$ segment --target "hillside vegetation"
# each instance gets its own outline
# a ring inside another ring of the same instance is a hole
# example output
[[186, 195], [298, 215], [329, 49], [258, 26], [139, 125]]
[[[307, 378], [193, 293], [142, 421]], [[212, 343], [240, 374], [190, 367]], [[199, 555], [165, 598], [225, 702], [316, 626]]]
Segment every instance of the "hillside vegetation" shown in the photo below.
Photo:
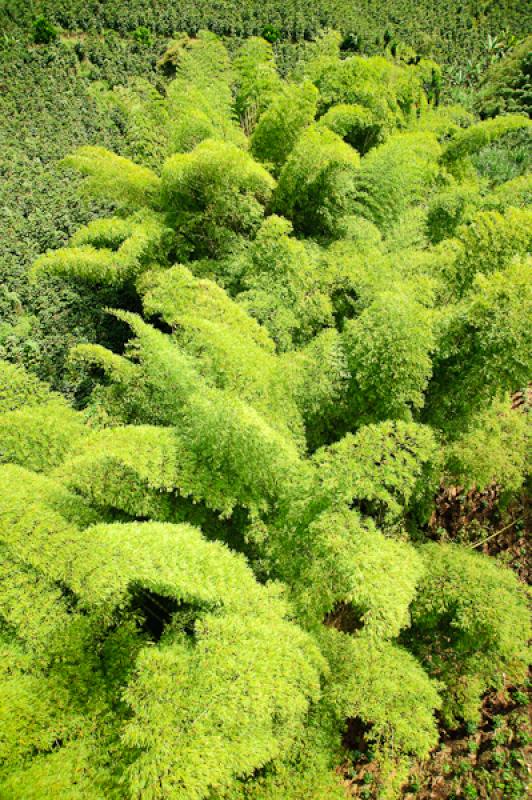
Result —
[[6, 27], [30, 26], [36, 16], [67, 30], [96, 31], [111, 29], [123, 35], [134, 33], [140, 26], [158, 36], [172, 36], [177, 30], [195, 34], [202, 29], [209, 29], [219, 35], [235, 37], [261, 35], [273, 41], [286, 40], [296, 41], [312, 39], [326, 28], [339, 29], [354, 47], [367, 51], [386, 43], [387, 39], [405, 42], [414, 49], [437, 56], [440, 61], [463, 64], [469, 59], [475, 59], [486, 46], [487, 37], [509, 33], [519, 37], [531, 29], [532, 13], [529, 6], [519, 0], [451, 0], [437, 6], [430, 0], [298, 0], [266, 0], [259, 4], [251, 0], [214, 2], [210, 0], [179, 0], [169, 3], [164, 0], [130, 0], [127, 4], [117, 0], [45, 0], [23, 3], [18, 0], [5, 0]]
[[[348, 779], [362, 755], [372, 766], [367, 797], [398, 798], [412, 769], [431, 755], [443, 731], [477, 727], [485, 694], [525, 681], [530, 631], [525, 589], [514, 572], [478, 551], [478, 542], [448, 543], [428, 525], [440, 486], [483, 487], [494, 482], [505, 503], [521, 492], [527, 476], [529, 441], [527, 403], [513, 409], [509, 397], [530, 379], [531, 122], [520, 105], [481, 120], [461, 105], [441, 103], [442, 70], [433, 59], [343, 52], [344, 35], [329, 31], [279, 60], [267, 39], [253, 36], [227, 47], [211, 29], [167, 41], [155, 60], [151, 44], [90, 35], [29, 50], [15, 40], [2, 56], [10, 88], [3, 96], [2, 168], [7, 227], [0, 264], [4, 285], [0, 301], [0, 651], [0, 797], [10, 800], [338, 800], [357, 790]], [[81, 28], [76, 3], [41, 5], [47, 20]], [[108, 3], [98, 17], [120, 30], [122, 5]], [[127, 30], [147, 20], [131, 6]], [[510, 798], [506, 784], [490, 796]], [[314, 4], [305, 23], [314, 34]]]

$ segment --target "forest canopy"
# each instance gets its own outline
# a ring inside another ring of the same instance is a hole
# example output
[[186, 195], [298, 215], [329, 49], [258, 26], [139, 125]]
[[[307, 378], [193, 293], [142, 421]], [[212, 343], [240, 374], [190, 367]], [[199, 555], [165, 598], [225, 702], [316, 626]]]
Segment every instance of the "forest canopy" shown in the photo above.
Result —
[[323, 800], [347, 796], [338, 771], [348, 756], [347, 732], [358, 725], [378, 767], [378, 797], [395, 798], [414, 760], [425, 760], [438, 741], [441, 726], [476, 725], [484, 693], [526, 676], [530, 630], [525, 590], [512, 571], [466, 544], [435, 541], [427, 526], [440, 484], [469, 488], [496, 482], [503, 493], [516, 494], [526, 479], [530, 435], [526, 408], [511, 408], [510, 394], [526, 386], [530, 376], [532, 292], [530, 174], [492, 175], [482, 167], [487, 150], [532, 133], [532, 122], [521, 112], [479, 120], [463, 108], [439, 103], [440, 67], [431, 60], [345, 54], [334, 31], [317, 39], [290, 71], [280, 74], [271, 42], [251, 36], [231, 55], [215, 33], [177, 37], [171, 49], [174, 73], [161, 90], [140, 76], [117, 88], [97, 83], [92, 94], [100, 111], [120, 118], [126, 146], [118, 153], [96, 141], [73, 149], [56, 168], [102, 211], [33, 261], [30, 278], [34, 293], [51, 284], [89, 299], [95, 337], [71, 347], [64, 368], [77, 390], [66, 397], [19, 362], [0, 360], [0, 797], [11, 800]]

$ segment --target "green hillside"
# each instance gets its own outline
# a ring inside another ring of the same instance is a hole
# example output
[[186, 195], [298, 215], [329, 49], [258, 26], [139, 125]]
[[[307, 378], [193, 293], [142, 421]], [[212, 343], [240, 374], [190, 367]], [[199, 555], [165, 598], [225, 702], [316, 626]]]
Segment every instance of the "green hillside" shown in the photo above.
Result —
[[520, 3], [455, 3], [435, 18], [432, 3], [273, 3], [53, 2], [4, 4], [0, 64], [0, 792], [2, 800], [423, 800], [521, 800], [527, 794], [528, 531], [532, 189], [528, 9]]

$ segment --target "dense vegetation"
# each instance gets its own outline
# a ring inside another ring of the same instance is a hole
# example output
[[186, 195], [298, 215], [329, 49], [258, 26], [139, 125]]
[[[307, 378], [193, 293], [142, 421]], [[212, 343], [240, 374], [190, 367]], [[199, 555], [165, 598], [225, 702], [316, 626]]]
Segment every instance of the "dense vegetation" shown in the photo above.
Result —
[[[44, 46], [29, 52], [15, 42], [3, 62], [10, 80], [37, 88], [30, 97], [12, 90], [4, 96], [3, 161], [8, 227], [4, 248], [0, 380], [1, 685], [0, 796], [9, 800], [125, 798], [199, 800], [321, 800], [346, 797], [340, 773], [355, 756], [352, 731], [359, 731], [377, 767], [375, 792], [382, 799], [396, 797], [412, 765], [437, 746], [439, 729], [478, 724], [483, 695], [525, 678], [529, 629], [525, 594], [514, 573], [469, 546], [432, 541], [427, 524], [440, 483], [481, 487], [495, 480], [506, 500], [521, 490], [527, 472], [528, 414], [511, 408], [510, 395], [530, 378], [530, 131], [523, 80], [512, 77], [515, 103], [485, 109], [483, 121], [459, 105], [441, 105], [441, 69], [429, 58], [345, 55], [340, 34], [321, 35], [277, 64], [271, 43], [252, 37], [227, 49], [212, 32], [176, 37], [166, 50], [141, 32], [132, 42], [87, 38], [55, 44], [53, 24], [79, 26], [80, 5], [53, 3], [34, 28]], [[133, 8], [110, 3], [100, 9], [104, 25], [139, 30]], [[483, 98], [500, 97], [500, 71], [494, 70]], [[300, 12], [313, 33], [315, 6]], [[512, 75], [523, 73], [522, 56], [516, 55]], [[255, 32], [261, 19], [238, 33]]]
[[138, 40], [145, 41], [152, 35], [171, 36], [176, 30], [194, 34], [204, 28], [220, 34], [235, 37], [260, 35], [272, 42], [288, 39], [294, 41], [310, 40], [326, 28], [334, 28], [343, 32], [344, 46], [366, 51], [388, 44], [404, 42], [423, 54], [432, 53], [441, 61], [453, 63], [457, 66], [474, 65], [479, 57], [486, 52], [488, 36], [521, 35], [531, 27], [532, 13], [528, 5], [520, 0], [451, 0], [436, 7], [432, 0], [270, 0], [259, 3], [248, 0], [201, 1], [191, 0], [129, 0], [127, 4], [118, 0], [43, 0], [22, 3], [18, 0], [5, 0], [5, 24], [7, 29], [35, 24], [38, 41], [49, 41], [60, 26], [67, 30], [95, 31], [114, 30], [123, 35], [137, 33]]

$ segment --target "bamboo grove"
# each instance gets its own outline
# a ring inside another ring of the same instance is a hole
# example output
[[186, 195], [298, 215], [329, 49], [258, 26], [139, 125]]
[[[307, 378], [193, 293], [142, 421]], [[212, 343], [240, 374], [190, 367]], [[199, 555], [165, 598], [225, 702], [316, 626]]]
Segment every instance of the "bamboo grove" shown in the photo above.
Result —
[[509, 115], [478, 122], [465, 109], [438, 103], [439, 67], [424, 58], [410, 65], [381, 57], [341, 56], [336, 34], [321, 37], [284, 79], [279, 74], [270, 44], [255, 37], [244, 42], [231, 60], [214, 33], [176, 39], [170, 56], [176, 72], [163, 95], [141, 78], [114, 90], [96, 84], [93, 93], [101, 107], [125, 119], [127, 154], [118, 155], [94, 144], [71, 153], [61, 167], [84, 175], [84, 192], [108, 204], [109, 214], [76, 231], [67, 247], [42, 254], [31, 269], [36, 293], [44, 275], [89, 288], [108, 321], [107, 342], [81, 343], [70, 352], [69, 369], [82, 376], [88, 391], [76, 407], [21, 367], [4, 361], [0, 366], [1, 797], [7, 800], [321, 800], [345, 797], [337, 769], [346, 759], [345, 731], [357, 720], [379, 765], [380, 798], [395, 798], [413, 760], [426, 758], [438, 741], [438, 726], [476, 721], [485, 690], [524, 677], [529, 632], [526, 599], [513, 573], [470, 548], [428, 540], [426, 525], [440, 481], [482, 486], [495, 479], [509, 495], [521, 487], [527, 470], [527, 419], [508, 400], [530, 377], [530, 174], [494, 185], [479, 174], [474, 160], [482, 149], [532, 125], [524, 115]]

